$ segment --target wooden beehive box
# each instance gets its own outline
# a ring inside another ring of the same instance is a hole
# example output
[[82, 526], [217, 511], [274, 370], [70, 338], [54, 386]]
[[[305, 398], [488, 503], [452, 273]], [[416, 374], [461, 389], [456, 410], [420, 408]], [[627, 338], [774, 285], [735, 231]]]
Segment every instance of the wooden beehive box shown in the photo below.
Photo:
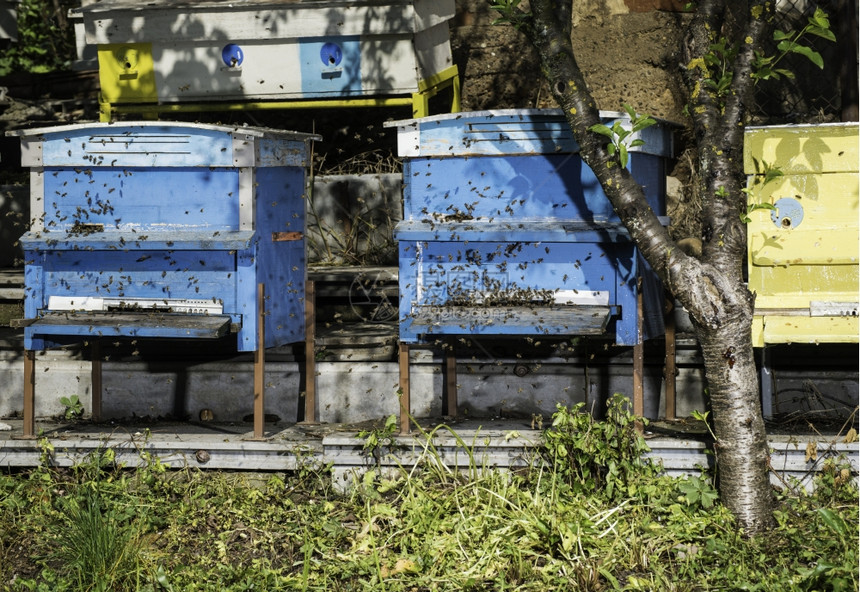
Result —
[[[397, 122], [399, 154], [404, 158], [404, 219], [396, 229], [400, 261], [400, 337], [407, 344], [443, 335], [593, 335], [613, 333], [618, 345], [633, 345], [663, 333], [662, 292], [658, 282], [633, 245], [591, 170], [582, 161], [566, 120], [559, 111], [515, 110], [447, 115]], [[646, 144], [632, 151], [629, 166], [658, 215], [665, 214], [665, 167], [672, 148], [671, 130], [660, 123], [641, 132]], [[606, 123], [626, 117], [616, 113], [603, 113]], [[640, 309], [645, 319], [640, 331], [636, 321]]]
[[[775, 209], [758, 208], [749, 213], [748, 241], [749, 288], [757, 294], [753, 332], [754, 345], [785, 343], [858, 342], [858, 123], [750, 127], [745, 132], [744, 163], [748, 181], [750, 205], [767, 204]], [[765, 183], [768, 169], [773, 179]]]
[[265, 348], [304, 340], [305, 250], [305, 182], [312, 135], [266, 129], [183, 123], [138, 122], [118, 124], [84, 124], [20, 131], [23, 165], [30, 168], [32, 228], [21, 238], [26, 258], [25, 349], [30, 350], [103, 337], [234, 338], [238, 351], [257, 350], [258, 284], [266, 286]]
[[87, 43], [98, 46], [99, 70], [103, 102], [109, 104], [221, 101], [243, 102], [291, 99], [315, 99], [350, 100], [382, 95], [411, 95], [456, 75], [449, 44], [448, 21], [454, 14], [454, 0], [334, 0], [250, 1], [208, 0], [204, 1], [166, 0], [145, 3], [128, 0], [85, 2], [82, 12]]

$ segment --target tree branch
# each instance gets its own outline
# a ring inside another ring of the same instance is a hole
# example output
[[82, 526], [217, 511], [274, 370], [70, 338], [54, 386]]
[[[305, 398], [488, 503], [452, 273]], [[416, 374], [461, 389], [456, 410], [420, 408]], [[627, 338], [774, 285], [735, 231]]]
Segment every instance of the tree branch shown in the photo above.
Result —
[[[605, 138], [588, 129], [600, 121], [599, 113], [576, 61], [566, 26], [559, 23], [556, 3], [552, 0], [531, 0], [532, 22], [530, 27], [522, 30], [537, 48], [554, 98], [562, 109], [580, 148], [580, 156], [596, 175], [614, 209], [630, 234], [632, 240], [668, 289], [675, 295], [702, 326], [715, 327], [722, 313], [721, 290], [714, 290], [713, 286], [718, 282], [703, 282], [702, 262], [687, 255], [673, 243], [668, 233], [648, 204], [642, 188], [607, 150]], [[711, 275], [718, 270], [711, 269]]]
[[720, 126], [720, 108], [715, 96], [708, 88], [706, 81], [710, 75], [704, 56], [709, 52], [717, 34], [721, 31], [723, 23], [724, 0], [715, 0], [711, 2], [704, 2], [697, 10], [685, 37], [683, 47], [683, 76], [690, 99], [690, 114], [693, 124], [693, 132], [698, 145], [709, 145]]
[[735, 59], [733, 69], [734, 74], [729, 94], [726, 100], [723, 130], [723, 145], [730, 146], [743, 146], [743, 125], [747, 112], [747, 103], [752, 100], [751, 92], [754, 85], [752, 68], [755, 60], [755, 47], [762, 47], [762, 42], [771, 29], [772, 3], [768, 0], [758, 0], [750, 6], [752, 16], [747, 22], [747, 27], [744, 31], [739, 51]]

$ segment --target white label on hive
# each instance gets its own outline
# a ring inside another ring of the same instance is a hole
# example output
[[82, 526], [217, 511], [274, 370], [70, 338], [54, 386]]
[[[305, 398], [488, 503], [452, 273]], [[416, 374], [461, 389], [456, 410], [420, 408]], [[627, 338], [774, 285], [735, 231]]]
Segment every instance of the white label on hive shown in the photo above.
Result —
[[554, 300], [555, 304], [580, 305], [605, 306], [609, 304], [609, 299], [610, 295], [609, 291], [562, 290], [560, 290], [554, 293]]
[[858, 302], [840, 302], [810, 301], [810, 316], [814, 317], [833, 316], [858, 316]]
[[219, 302], [202, 299], [168, 299], [146, 298], [111, 298], [60, 296], [50, 296], [48, 302], [48, 309], [54, 311], [82, 311], [89, 312], [112, 311], [122, 312], [149, 311], [153, 310], [161, 312], [192, 314], [223, 314], [223, 305]]

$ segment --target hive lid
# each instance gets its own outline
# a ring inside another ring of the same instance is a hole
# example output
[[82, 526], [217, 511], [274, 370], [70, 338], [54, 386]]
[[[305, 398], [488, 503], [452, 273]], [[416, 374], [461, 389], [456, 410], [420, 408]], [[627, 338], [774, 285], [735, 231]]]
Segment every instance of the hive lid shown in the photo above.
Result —
[[22, 153], [22, 165], [28, 167], [53, 166], [183, 167], [190, 166], [306, 166], [309, 156], [309, 142], [322, 139], [313, 134], [259, 127], [218, 125], [182, 122], [136, 121], [111, 123], [86, 123], [9, 131], [7, 135], [21, 137]]
[[245, 40], [252, 39], [264, 40], [293, 38], [407, 34], [424, 30], [447, 21], [455, 15], [454, 0], [223, 0], [154, 0], [147, 2], [136, 0], [114, 0], [87, 4], [82, 7], [87, 42], [95, 44], [118, 43], [211, 41], [215, 39]]
[[[576, 153], [580, 151], [563, 112], [558, 109], [512, 109], [508, 110], [489, 110], [437, 115], [423, 118], [386, 122], [385, 127], [398, 127], [398, 155], [405, 157], [429, 157], [555, 154]], [[630, 148], [629, 151], [669, 157], [674, 153], [672, 129], [678, 125], [665, 120], [657, 120], [656, 124], [630, 136], [629, 140], [642, 139], [646, 144]], [[628, 113], [601, 110], [600, 115], [603, 122], [608, 125], [617, 120], [627, 127], [631, 125]]]
[[65, 134], [79, 130], [112, 131], [119, 133], [132, 133], [137, 130], [143, 131], [164, 129], [197, 131], [207, 130], [226, 133], [239, 133], [255, 137], [272, 137], [288, 139], [321, 141], [321, 137], [315, 134], [255, 126], [245, 126], [197, 123], [191, 122], [139, 121], [124, 121], [120, 122], [90, 122], [35, 128], [12, 130], [6, 132], [6, 136], [23, 137], [46, 137], [57, 134]]
[[858, 143], [858, 122], [846, 122], [844, 123], [780, 125], [776, 126], [751, 126], [746, 128], [744, 140], [744, 172], [749, 175], [764, 173], [767, 166], [778, 168], [783, 175], [798, 174], [843, 172], [857, 172], [860, 155]]

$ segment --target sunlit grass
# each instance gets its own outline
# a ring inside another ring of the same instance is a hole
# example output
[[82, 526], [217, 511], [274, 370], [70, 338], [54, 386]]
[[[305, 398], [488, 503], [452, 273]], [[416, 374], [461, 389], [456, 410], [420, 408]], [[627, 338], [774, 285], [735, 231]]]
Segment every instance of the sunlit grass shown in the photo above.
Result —
[[[148, 456], [142, 468], [131, 471], [115, 466], [108, 451], [72, 471], [46, 467], [0, 476], [0, 590], [386, 590], [390, 591], [495, 590], [857, 590], [857, 478], [834, 460], [819, 477], [817, 493], [783, 492], [778, 495], [777, 529], [765, 537], [749, 539], [738, 532], [727, 509], [706, 494], [716, 493], [709, 477], [681, 479], [664, 476], [638, 456], [643, 445], [623, 408], [608, 414], [613, 425], [595, 421], [575, 408], [557, 411], [553, 437], [546, 438], [529, 467], [511, 471], [487, 467], [471, 442], [458, 441], [471, 466], [456, 472], [436, 453], [430, 433], [417, 462], [390, 473], [374, 467], [356, 478], [347, 494], [335, 492], [327, 468], [306, 464], [295, 472], [263, 475], [171, 469]], [[560, 453], [578, 465], [564, 467]]]

